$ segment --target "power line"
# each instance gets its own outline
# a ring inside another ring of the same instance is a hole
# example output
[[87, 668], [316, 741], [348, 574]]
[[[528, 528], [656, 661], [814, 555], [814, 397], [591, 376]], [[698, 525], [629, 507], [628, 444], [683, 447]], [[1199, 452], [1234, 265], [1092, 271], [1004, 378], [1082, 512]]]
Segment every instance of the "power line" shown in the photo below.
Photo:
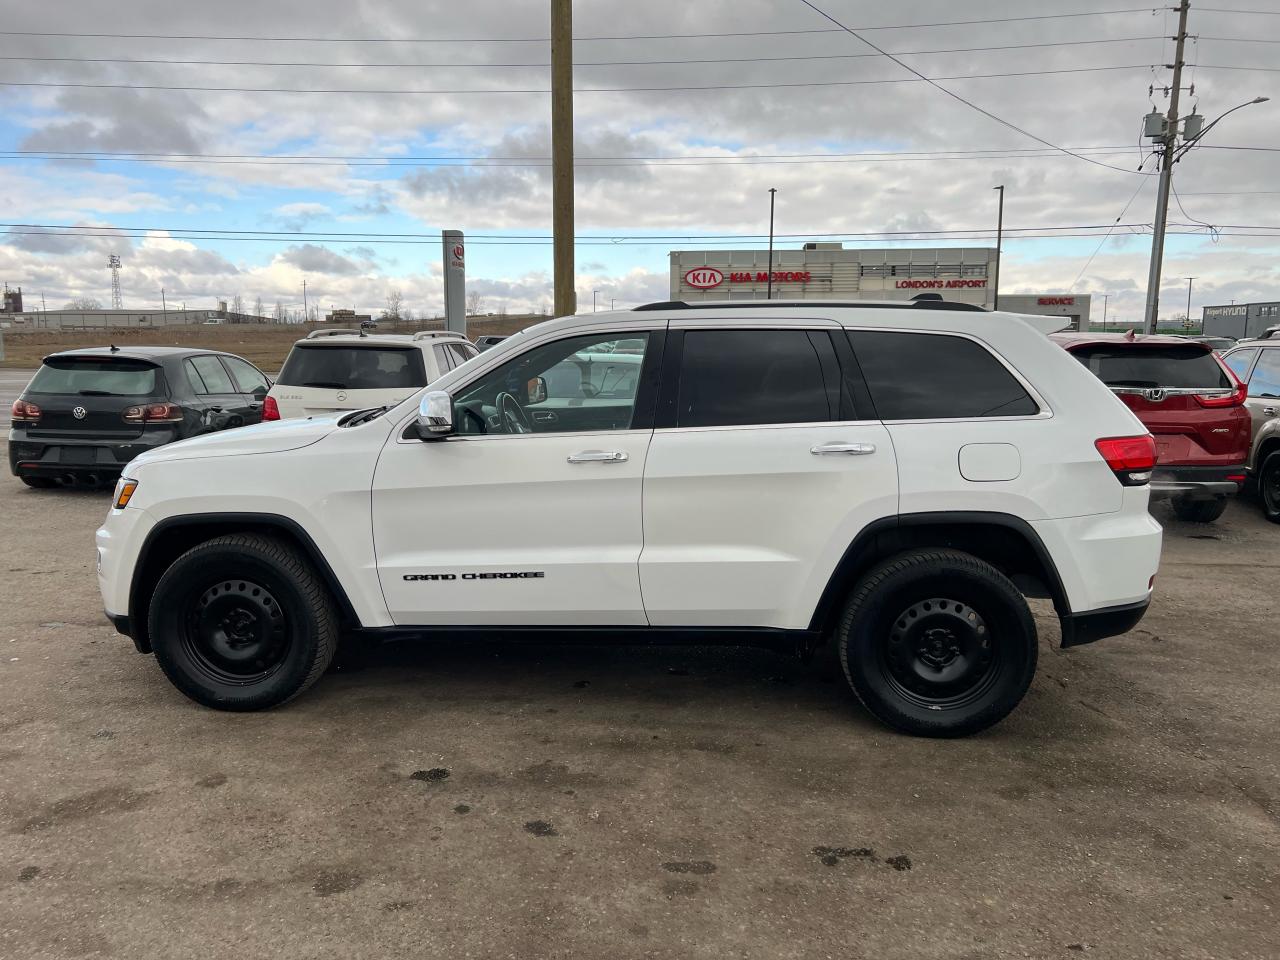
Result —
[[878, 46], [818, 7], [810, 0], [800, 0], [809, 8], [854, 37], [914, 75], [952, 98], [991, 119], [1029, 138], [1086, 162], [1112, 170], [1137, 175], [1143, 175], [1134, 171], [1101, 162], [1059, 146], [1000, 117], [988, 110], [942, 86], [936, 81], [947, 78], [928, 78], [909, 64], [899, 59]]
[[[269, 37], [206, 35], [181, 35], [17, 31], [0, 31], [0, 36], [60, 37], [104, 39], [145, 39], [256, 42], [376, 43], [550, 43], [550, 37], [500, 38], [489, 37], [451, 38], [335, 37]], [[1150, 7], [1079, 12], [919, 23], [859, 26], [862, 31], [889, 30], [1050, 20], [1151, 12]], [[573, 42], [720, 38], [819, 34], [842, 32], [834, 28], [817, 29], [752, 31], [647, 35], [604, 35], [576, 37]]]
[[1245, 10], [1226, 8], [1204, 7], [1199, 7], [1198, 10], [1206, 12], [1215, 12], [1231, 14], [1263, 15], [1280, 16], [1280, 11], [1272, 10]]
[[[205, 60], [181, 59], [21, 56], [0, 56], [0, 61], [28, 61], [52, 63], [100, 63], [146, 65], [292, 67], [380, 69], [384, 68], [441, 69], [499, 68], [549, 68], [550, 62], [518, 63], [419, 63], [399, 61], [370, 63], [341, 63], [314, 61]], [[875, 58], [880, 54], [846, 54], [692, 59], [575, 61], [574, 68], [613, 66], [683, 65], [840, 60]], [[1157, 40], [1164, 39], [1156, 34], [1136, 37], [1114, 38], [921, 50], [895, 51], [896, 56], [913, 56], [1015, 50]]]
[[[0, 81], [0, 86], [11, 87], [155, 90], [192, 92], [225, 92], [348, 95], [403, 95], [548, 94], [551, 88], [397, 89], [363, 88], [301, 88], [89, 83], [83, 82], [23, 81]], [[1125, 65], [961, 75], [930, 78], [917, 73], [917, 78], [888, 78], [863, 80], [664, 86], [639, 86], [596, 88], [576, 88], [574, 94], [641, 92], [676, 92], [757, 89], [836, 87], [924, 82], [937, 86], [936, 81], [1002, 78], [1146, 69], [1152, 68], [1153, 64], [1130, 64]], [[998, 121], [1041, 142], [1050, 143], [1004, 121]], [[949, 95], [968, 103], [957, 95], [947, 91]]]
[[1115, 220], [1112, 227], [1108, 229], [1083, 266], [1075, 279], [1068, 288], [1068, 292], [1074, 289], [1096, 257], [1111, 236], [1115, 225], [1117, 225], [1129, 208], [1136, 200], [1139, 194], [1149, 181], [1142, 180]]

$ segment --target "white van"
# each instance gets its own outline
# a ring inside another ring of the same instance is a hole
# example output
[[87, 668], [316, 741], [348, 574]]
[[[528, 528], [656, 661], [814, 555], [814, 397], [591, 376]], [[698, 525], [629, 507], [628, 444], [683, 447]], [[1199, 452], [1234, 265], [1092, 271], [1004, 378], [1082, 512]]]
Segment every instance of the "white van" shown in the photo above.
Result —
[[424, 331], [409, 335], [370, 334], [357, 330], [316, 330], [295, 343], [265, 401], [262, 419], [275, 420], [318, 416], [395, 404], [479, 353], [478, 349], [460, 333], [451, 331]]

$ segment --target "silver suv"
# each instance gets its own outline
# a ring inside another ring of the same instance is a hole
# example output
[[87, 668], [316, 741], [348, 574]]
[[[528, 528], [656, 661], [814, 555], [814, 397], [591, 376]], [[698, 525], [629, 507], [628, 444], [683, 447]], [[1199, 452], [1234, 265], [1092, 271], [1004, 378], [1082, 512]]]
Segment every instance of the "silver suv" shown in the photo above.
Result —
[[1246, 404], [1251, 416], [1252, 441], [1246, 466], [1247, 472], [1256, 483], [1267, 520], [1280, 524], [1280, 338], [1269, 338], [1244, 343], [1225, 353], [1224, 362], [1240, 379], [1248, 384]]

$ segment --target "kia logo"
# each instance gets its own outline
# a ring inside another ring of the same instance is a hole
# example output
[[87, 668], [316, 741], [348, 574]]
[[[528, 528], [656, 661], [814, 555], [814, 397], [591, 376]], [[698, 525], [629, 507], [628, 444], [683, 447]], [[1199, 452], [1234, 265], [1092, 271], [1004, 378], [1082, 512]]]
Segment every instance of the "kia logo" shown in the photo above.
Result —
[[687, 271], [683, 278], [687, 285], [700, 289], [709, 289], [720, 285], [724, 280], [724, 275], [722, 271], [713, 267], [699, 267]]
[[1166, 398], [1166, 390], [1159, 388], [1147, 389], [1143, 391], [1143, 398], [1151, 402], [1163, 402]]
[[77, 406], [73, 408], [72, 414], [76, 420], [84, 420], [87, 416], [87, 410], [82, 406]]

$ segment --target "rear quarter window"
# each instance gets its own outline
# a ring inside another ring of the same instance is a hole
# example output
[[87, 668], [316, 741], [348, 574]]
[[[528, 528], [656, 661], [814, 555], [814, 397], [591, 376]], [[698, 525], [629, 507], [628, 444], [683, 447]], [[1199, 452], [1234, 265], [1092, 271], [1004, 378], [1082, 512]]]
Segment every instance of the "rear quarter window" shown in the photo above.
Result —
[[964, 337], [941, 334], [850, 330], [848, 334], [880, 420], [921, 420], [966, 419], [1036, 415], [1040, 408], [1013, 374], [983, 346]]
[[1232, 384], [1227, 375], [1210, 352], [1199, 346], [1174, 344], [1126, 345], [1092, 344], [1072, 349], [1071, 354], [1107, 385], [1113, 387], [1159, 388], [1230, 388]]
[[45, 361], [26, 389], [28, 393], [112, 396], [158, 396], [163, 390], [163, 378], [157, 366], [143, 361], [121, 358], [59, 358]]
[[376, 347], [304, 346], [294, 346], [282, 369], [278, 381], [281, 385], [349, 390], [372, 389], [416, 388], [426, 385], [425, 371], [419, 349], [412, 347]]

